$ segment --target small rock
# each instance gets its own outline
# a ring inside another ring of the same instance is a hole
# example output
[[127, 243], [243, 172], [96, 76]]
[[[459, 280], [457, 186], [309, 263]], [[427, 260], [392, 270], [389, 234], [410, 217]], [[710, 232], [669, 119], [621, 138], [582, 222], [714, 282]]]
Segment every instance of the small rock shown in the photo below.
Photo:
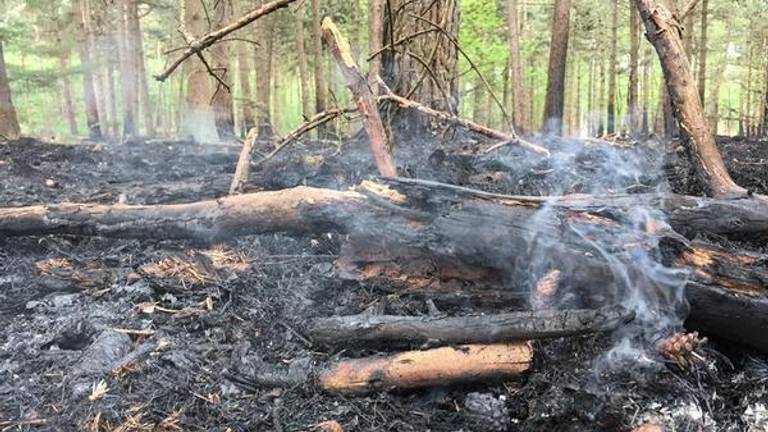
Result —
[[59, 187], [59, 183], [56, 181], [52, 179], [46, 179], [45, 181], [45, 185], [50, 188], [57, 188]]

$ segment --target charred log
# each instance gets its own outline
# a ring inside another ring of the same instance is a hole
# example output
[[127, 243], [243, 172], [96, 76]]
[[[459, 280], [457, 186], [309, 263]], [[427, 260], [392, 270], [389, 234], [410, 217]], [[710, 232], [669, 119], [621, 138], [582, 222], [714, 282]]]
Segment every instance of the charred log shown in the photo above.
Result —
[[[0, 209], [0, 234], [8, 236], [58, 234], [93, 235], [138, 238], [219, 240], [247, 234], [274, 232], [304, 233], [335, 230], [346, 233], [349, 241], [342, 251], [344, 270], [364, 278], [377, 277], [419, 283], [413, 290], [438, 290], [444, 282], [455, 282], [449, 292], [474, 284], [496, 287], [504, 286], [509, 294], [526, 298], [540, 274], [531, 275], [530, 266], [536, 248], [562, 273], [562, 285], [583, 294], [584, 304], [572, 306], [594, 308], [612, 300], [598, 291], [615, 278], [602, 253], [624, 254], [658, 245], [665, 266], [691, 270], [685, 293], [691, 305], [691, 323], [710, 334], [764, 348], [768, 345], [768, 335], [752, 330], [768, 324], [767, 259], [758, 255], [730, 252], [686, 239], [702, 233], [736, 236], [765, 237], [768, 232], [768, 203], [760, 197], [739, 200], [651, 194], [596, 196], [531, 197], [498, 195], [434, 182], [404, 179], [388, 179], [377, 182], [365, 182], [353, 190], [341, 191], [303, 187], [286, 190], [239, 195], [187, 204], [149, 206], [69, 204]], [[632, 219], [640, 207], [652, 210], [642, 223]], [[601, 252], [592, 243], [595, 237], [605, 244]], [[596, 288], [595, 280], [605, 282]]]
[[385, 345], [390, 346], [433, 346], [466, 343], [492, 343], [579, 335], [612, 330], [632, 319], [633, 313], [617, 305], [594, 310], [537, 311], [515, 312], [493, 315], [477, 315], [458, 317], [446, 317], [434, 316], [414, 317], [383, 315], [360, 315], [340, 317], [321, 318], [310, 321], [308, 334], [314, 342], [329, 346]]

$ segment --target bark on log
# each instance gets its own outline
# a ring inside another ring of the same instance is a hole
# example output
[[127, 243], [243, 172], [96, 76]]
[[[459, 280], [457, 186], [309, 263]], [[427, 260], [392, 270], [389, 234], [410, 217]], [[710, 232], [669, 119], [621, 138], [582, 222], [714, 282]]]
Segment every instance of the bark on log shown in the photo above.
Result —
[[665, 216], [672, 229], [655, 227], [652, 219], [636, 229], [632, 243], [641, 245], [653, 238], [662, 238], [660, 246], [666, 265], [692, 270], [685, 294], [692, 305], [690, 320], [707, 333], [768, 350], [768, 334], [753, 329], [768, 327], [768, 260], [762, 256], [730, 252], [685, 239], [704, 233], [755, 238], [768, 236], [768, 201], [762, 198], [727, 200], [674, 195], [631, 195], [540, 197], [506, 196], [432, 182], [406, 179], [384, 179], [377, 182], [365, 182], [354, 190], [342, 191], [302, 187], [287, 190], [246, 194], [187, 204], [147, 206], [80, 204], [65, 204], [0, 209], [0, 236], [63, 234], [112, 236], [136, 238], [219, 240], [246, 234], [273, 232], [326, 232], [334, 229], [348, 234], [350, 247], [343, 252], [353, 265], [393, 263], [402, 274], [414, 274], [430, 281], [447, 279], [506, 287], [524, 297], [530, 286], [523, 283], [530, 277], [528, 265], [531, 261], [530, 238], [535, 233], [537, 242], [548, 247], [546, 256], [561, 272], [570, 289], [594, 291], [595, 281], [607, 282], [614, 278], [605, 260], [579, 232], [595, 232], [613, 244], [614, 252], [625, 250], [627, 239], [619, 236], [626, 228], [626, 222], [638, 208], [656, 209]]
[[371, 149], [379, 172], [383, 177], [397, 177], [396, 167], [391, 152], [391, 147], [378, 110], [377, 100], [369, 86], [367, 80], [354, 60], [351, 47], [335, 25], [330, 17], [325, 17], [322, 23], [322, 33], [323, 39], [333, 54], [341, 71], [345, 78], [347, 86], [353, 95], [359, 110], [362, 116], [363, 124], [369, 138]]
[[512, 378], [525, 372], [529, 369], [532, 362], [533, 351], [529, 343], [510, 343], [487, 345], [466, 345], [407, 352], [386, 357], [345, 360], [328, 369], [321, 372], [318, 377], [318, 384], [323, 390], [331, 393], [358, 394], [397, 389], [412, 389], [447, 385], [477, 381], [495, 381]]
[[466, 343], [490, 343], [570, 336], [613, 330], [632, 319], [635, 315], [624, 307], [616, 306], [593, 310], [535, 311], [515, 312], [493, 315], [475, 315], [460, 317], [413, 317], [363, 314], [359, 315], [313, 319], [308, 326], [307, 333], [314, 342], [327, 346], [385, 345], [390, 346], [436, 346]]

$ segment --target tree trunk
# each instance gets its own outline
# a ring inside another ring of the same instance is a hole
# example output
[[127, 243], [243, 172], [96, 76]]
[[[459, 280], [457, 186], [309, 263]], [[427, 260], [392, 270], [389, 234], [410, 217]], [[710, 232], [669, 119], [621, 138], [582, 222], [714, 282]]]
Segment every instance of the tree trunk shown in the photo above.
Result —
[[[152, 114], [152, 106], [150, 98], [145, 60], [145, 56], [143, 44], [143, 34], [140, 21], [137, 14], [135, 18], [131, 18], [131, 39], [134, 44], [134, 53], [136, 60], [136, 65], [137, 81], [139, 92], [138, 92], [144, 125], [144, 129], [146, 136], [153, 137], [157, 135]], [[138, 13], [137, 8], [134, 12]]]
[[[321, 28], [320, 0], [311, 0], [312, 14], [312, 30], [314, 78], [315, 94], [315, 109], [317, 113], [322, 112], [326, 110], [325, 95], [326, 90], [323, 69], [322, 37]], [[324, 136], [324, 128], [318, 128], [318, 136]]]
[[[192, 58], [183, 64], [187, 72], [187, 82], [184, 107], [181, 117], [183, 125], [182, 129], [185, 134], [197, 142], [217, 142], [219, 138], [215, 125], [215, 119], [211, 105], [211, 85], [209, 75], [205, 66], [199, 58]], [[184, 0], [184, 6], [183, 16], [185, 39], [197, 38], [206, 32], [205, 11], [201, 0]]]
[[661, 62], [669, 94], [682, 130], [687, 136], [688, 147], [695, 167], [698, 179], [711, 195], [718, 197], [746, 196], [747, 191], [736, 184], [731, 178], [725, 166], [707, 122], [690, 69], [679, 35], [677, 22], [673, 15], [656, 0], [634, 0], [646, 27], [646, 36], [656, 49]]
[[701, 22], [699, 50], [699, 57], [698, 84], [699, 96], [703, 105], [706, 106], [706, 99], [705, 101], [706, 89], [707, 57], [708, 51], [707, 45], [708, 43], [708, 0], [702, 0], [701, 7]]
[[631, 135], [636, 135], [639, 126], [638, 93], [639, 82], [638, 81], [639, 69], [639, 25], [639, 16], [637, 10], [630, 3], [630, 52], [629, 75], [628, 104], [627, 108], [629, 129]]
[[256, 54], [255, 60], [256, 72], [256, 123], [260, 140], [271, 139], [273, 134], [271, 114], [271, 91], [272, 81], [271, 72], [272, 66], [273, 36], [273, 29], [274, 27], [272, 17], [267, 16], [261, 19], [256, 25], [256, 38], [260, 45], [255, 48]]
[[761, 136], [768, 136], [768, 56], [766, 56], [765, 77], [764, 90], [763, 111], [763, 115], [761, 129]]
[[123, 101], [123, 131], [122, 135], [127, 138], [136, 137], [138, 131], [136, 114], [137, 110], [138, 82], [137, 51], [135, 35], [132, 29], [135, 25], [134, 22], [138, 20], [138, 13], [136, 0], [124, 0], [122, 6], [122, 46], [120, 58], [121, 60], [121, 82]]
[[[354, 190], [337, 191], [305, 187], [286, 190], [246, 194], [187, 204], [147, 206], [83, 204], [63, 204], [0, 209], [0, 233], [4, 236], [66, 234], [162, 239], [203, 239], [211, 242], [246, 234], [274, 232], [326, 232], [334, 229], [346, 234], [337, 268], [341, 275], [360, 268], [369, 278], [377, 275], [369, 266], [390, 266], [396, 269], [388, 283], [411, 283], [415, 278], [429, 285], [464, 286], [471, 284], [501, 286], [526, 298], [530, 294], [531, 262], [541, 253], [566, 276], [568, 289], [590, 309], [619, 301], [636, 285], [623, 285], [613, 272], [612, 260], [603, 259], [604, 252], [625, 263], [635, 282], [651, 292], [672, 288], [646, 280], [634, 257], [643, 250], [663, 261], [653, 265], [690, 269], [685, 294], [691, 305], [691, 320], [712, 334], [765, 350], [768, 345], [768, 334], [753, 329], [768, 327], [768, 260], [764, 256], [726, 251], [700, 242], [684, 240], [702, 234], [758, 238], [768, 237], [768, 200], [761, 197], [737, 200], [651, 194], [596, 196], [533, 197], [505, 196], [426, 181], [403, 179], [390, 179], [377, 182], [365, 182]], [[649, 219], [642, 225], [626, 221], [636, 208], [654, 209], [669, 222], [670, 230]], [[595, 254], [593, 239], [584, 233], [599, 234], [603, 252]], [[656, 300], [663, 303], [674, 296], [670, 292]], [[535, 235], [537, 248], [531, 248], [530, 238]], [[633, 239], [630, 246], [624, 233]]]
[[609, 69], [608, 99], [607, 104], [607, 132], [610, 136], [616, 133], [616, 90], [617, 66], [618, 19], [618, 0], [611, 0], [611, 35]]
[[82, 0], [73, 0], [72, 6], [76, 27], [78, 51], [83, 71], [83, 82], [85, 101], [86, 119], [89, 132], [89, 138], [94, 140], [102, 138], [101, 126], [99, 120], [98, 106], [94, 89], [92, 61], [91, 54], [86, 27], [86, 20], [89, 19], [85, 14], [85, 10]]
[[20, 130], [16, 110], [12, 101], [11, 91], [5, 62], [2, 41], [0, 41], [0, 135], [7, 139], [16, 139], [20, 134]]
[[[648, 137], [650, 133], [650, 107], [651, 83], [650, 79], [652, 66], [652, 52], [650, 47], [647, 47], [644, 54], [643, 67], [643, 96], [642, 111], [641, 132], [643, 137]], [[634, 10], [636, 8], [630, 7]]]
[[295, 23], [297, 34], [296, 38], [300, 80], [300, 94], [302, 110], [302, 114], [305, 119], [311, 117], [310, 104], [310, 96], [309, 69], [305, 45], [305, 33], [304, 29], [305, 9], [303, 2], [295, 14]]
[[[71, 81], [70, 56], [70, 48], [63, 46], [59, 56], [59, 65], [62, 71], [62, 86], [64, 102], [65, 114], [70, 133], [73, 137], [78, 135], [77, 119], [75, 115], [74, 102], [72, 98]], [[59, 38], [59, 43], [61, 42]]]
[[529, 127], [526, 115], [525, 102], [528, 96], [525, 93], [525, 84], [523, 80], [521, 52], [520, 47], [520, 35], [518, 19], [518, 0], [508, 0], [508, 36], [510, 48], [510, 77], [512, 81], [511, 91], [513, 100], [513, 123], [519, 134]]
[[[384, 0], [369, 0], [368, 20], [369, 36], [369, 43], [368, 47], [369, 55], [380, 52], [383, 46], [384, 26]], [[382, 59], [381, 55], [374, 55], [369, 61], [368, 78], [375, 86], [376, 77], [382, 74]]]
[[110, 33], [107, 40], [111, 48], [108, 58], [107, 69], [107, 94], [108, 108], [110, 111], [111, 124], [107, 126], [111, 132], [111, 135], [116, 137], [120, 136], [120, 122], [118, 114], [116, 80], [116, 69], [120, 67], [121, 63], [120, 56], [120, 43], [118, 39], [122, 21], [121, 17], [118, 17], [118, 22]]
[[545, 97], [544, 118], [544, 132], [556, 135], [562, 135], [563, 120], [566, 64], [569, 38], [569, 28], [571, 0], [555, 0], [554, 15], [553, 20], [549, 59], [547, 88]]
[[[390, 0], [385, 2], [385, 17], [383, 27], [383, 45], [390, 47], [381, 53], [382, 61], [382, 78], [394, 92], [434, 109], [453, 113], [457, 112], [459, 100], [457, 74], [458, 51], [456, 45], [459, 24], [458, 17], [459, 7], [456, 0], [435, 1], [427, 0]], [[412, 128], [412, 133], [420, 133], [426, 130], [430, 120], [417, 113], [403, 113], [402, 125]]]
[[[219, 139], [230, 140], [235, 136], [234, 125], [234, 121], [233, 102], [231, 90], [225, 87], [221, 83], [217, 83], [212, 99], [212, 105], [214, 113], [214, 120]], [[212, 46], [209, 50], [211, 57], [212, 66], [215, 72], [223, 82], [230, 82], [231, 78], [234, 74], [231, 64], [229, 44], [225, 43], [220, 43]], [[219, 29], [229, 24], [232, 17], [231, 1], [219, 1], [214, 3], [213, 20], [215, 29]]]
[[[239, 133], [243, 134], [247, 134], [255, 125], [253, 110], [253, 97], [250, 82], [250, 70], [248, 50], [249, 43], [241, 41], [237, 42], [238, 80], [240, 86], [242, 129]], [[241, 16], [241, 3], [251, 4], [243, 0], [235, 0], [233, 4], [235, 16]]]

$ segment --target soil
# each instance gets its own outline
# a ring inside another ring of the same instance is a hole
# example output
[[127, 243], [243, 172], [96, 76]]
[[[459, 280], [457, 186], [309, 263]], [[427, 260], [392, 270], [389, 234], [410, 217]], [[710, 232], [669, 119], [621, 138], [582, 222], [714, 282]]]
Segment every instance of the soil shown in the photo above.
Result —
[[[768, 431], [768, 357], [717, 341], [708, 343], [706, 364], [686, 372], [658, 360], [600, 367], [605, 351], [617, 342], [611, 334], [535, 342], [535, 365], [529, 373], [515, 381], [347, 397], [323, 394], [309, 381], [302, 385], [261, 387], [251, 378], [260, 372], [316, 369], [338, 358], [378, 354], [364, 348], [329, 353], [301, 335], [308, 318], [359, 313], [392, 290], [364, 282], [343, 280], [332, 271], [341, 240], [334, 232], [301, 237], [277, 234], [243, 237], [226, 244], [55, 236], [0, 239], [0, 430], [310, 431], [326, 420], [335, 420], [347, 431], [627, 431], [648, 421], [664, 424], [676, 431]], [[220, 196], [226, 192], [239, 150], [238, 146], [207, 146], [181, 142], [152, 142], [129, 145], [105, 144], [52, 145], [27, 138], [0, 146], [0, 207], [71, 201], [113, 203], [173, 203]], [[458, 133], [418, 142], [398, 141], [398, 156], [403, 174], [510, 193], [543, 194], [575, 192], [672, 190], [700, 194], [677, 145], [649, 142], [630, 147], [563, 140], [538, 140], [552, 149], [555, 157], [543, 160], [511, 147], [484, 154], [488, 144]], [[301, 143], [255, 169], [248, 190], [273, 189], [305, 184], [342, 188], [374, 173], [362, 138], [337, 146], [313, 142]], [[720, 138], [719, 143], [735, 181], [757, 192], [768, 193], [768, 142]], [[389, 295], [387, 313], [426, 314], [429, 308], [423, 300]], [[479, 310], [472, 302], [460, 305], [438, 305], [442, 312], [459, 314]]]

